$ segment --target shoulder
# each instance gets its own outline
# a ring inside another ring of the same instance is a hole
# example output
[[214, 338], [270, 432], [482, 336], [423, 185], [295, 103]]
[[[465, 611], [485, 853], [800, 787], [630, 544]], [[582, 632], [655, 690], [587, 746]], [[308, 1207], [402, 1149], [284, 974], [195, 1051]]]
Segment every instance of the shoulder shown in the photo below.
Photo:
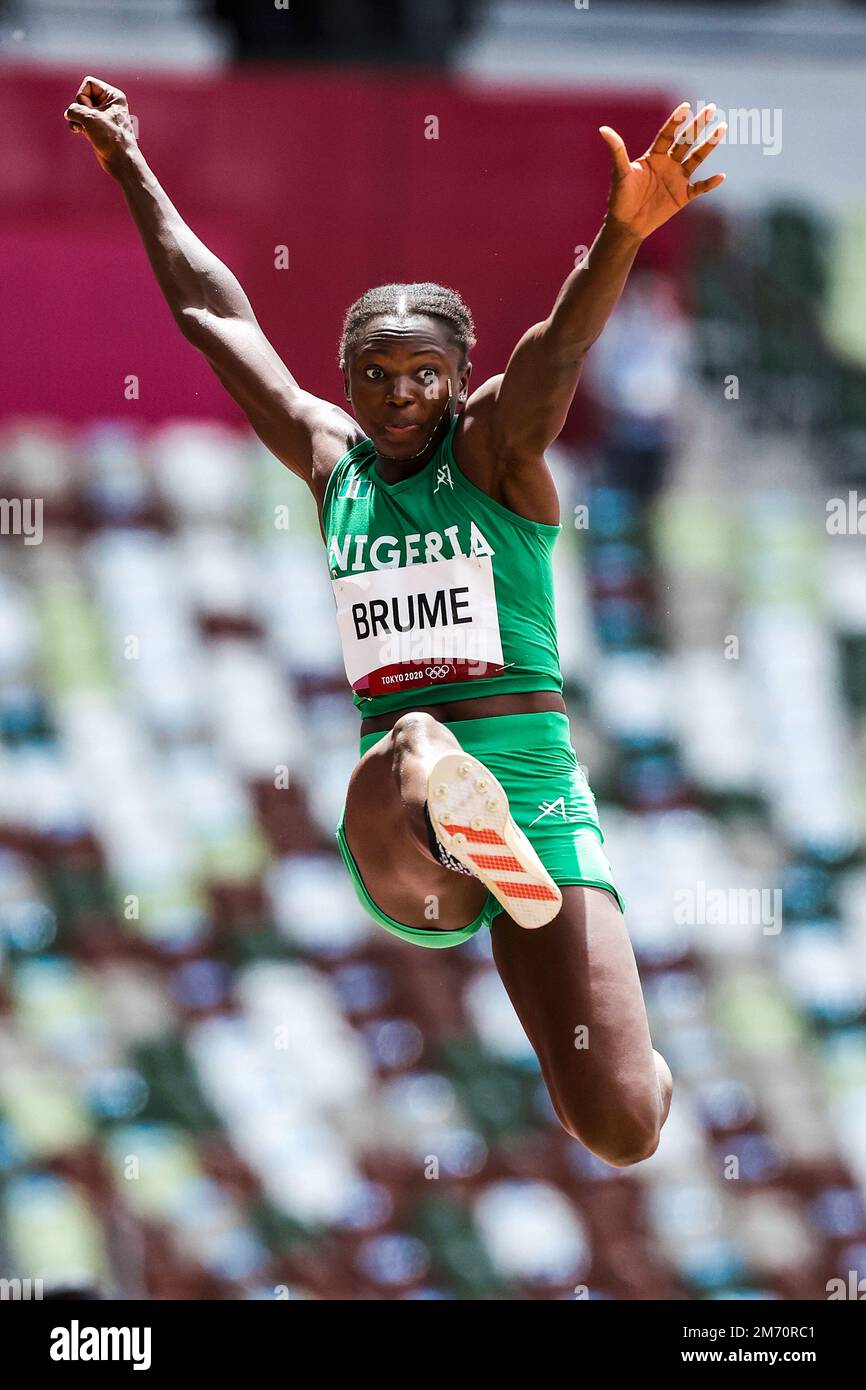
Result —
[[287, 440], [283, 437], [276, 443], [257, 430], [278, 458], [306, 483], [314, 498], [323, 541], [325, 537], [323, 517], [330, 480], [345, 457], [361, 445], [370, 442], [353, 417], [340, 407], [300, 389], [292, 398], [291, 419], [293, 434], [290, 440], [293, 449], [284, 446]]
[[306, 423], [309, 433], [312, 462], [311, 488], [321, 509], [330, 479], [335, 470], [347, 455], [369, 440], [356, 421], [340, 407], [311, 396], [307, 408]]
[[526, 519], [550, 525], [560, 525], [559, 501], [553, 479], [543, 454], [529, 459], [515, 457], [509, 452], [507, 440], [501, 437], [497, 417], [497, 396], [504, 374], [499, 374], [486, 380], [470, 397], [453, 430], [452, 449], [459, 468], [473, 484], [509, 510]]
[[305, 422], [309, 431], [314, 479], [322, 480], [325, 484], [337, 463], [351, 450], [368, 439], [355, 419], [339, 406], [310, 395], [305, 407]]

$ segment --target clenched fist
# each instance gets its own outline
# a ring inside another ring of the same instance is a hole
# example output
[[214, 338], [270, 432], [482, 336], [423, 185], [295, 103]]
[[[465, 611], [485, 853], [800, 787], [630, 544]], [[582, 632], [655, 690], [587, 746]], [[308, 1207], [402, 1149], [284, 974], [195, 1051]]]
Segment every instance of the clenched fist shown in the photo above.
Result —
[[136, 148], [136, 137], [132, 118], [129, 113], [126, 95], [120, 90], [90, 75], [83, 79], [75, 98], [63, 113], [73, 133], [85, 133], [101, 166], [108, 172], [114, 174], [126, 155]]

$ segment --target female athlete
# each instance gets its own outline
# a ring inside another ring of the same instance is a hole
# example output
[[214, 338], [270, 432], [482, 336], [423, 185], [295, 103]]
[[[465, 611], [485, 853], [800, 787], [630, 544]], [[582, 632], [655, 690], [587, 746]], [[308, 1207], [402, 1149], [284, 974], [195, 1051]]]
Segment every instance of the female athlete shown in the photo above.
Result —
[[87, 76], [64, 115], [72, 130], [86, 135], [102, 167], [120, 184], [164, 295], [183, 334], [206, 358], [265, 445], [313, 491], [327, 553], [346, 670], [361, 715], [360, 750], [335, 836], [361, 902], [383, 928], [417, 945], [446, 948], [487, 927], [497, 969], [540, 1063], [555, 1112], [566, 1131], [611, 1165], [628, 1166], [654, 1153], [669, 1110], [673, 1082], [666, 1061], [653, 1049], [635, 960], [592, 795], [571, 745], [557, 646], [550, 557], [561, 528], [558, 499], [543, 453], [561, 431], [586, 356], [617, 302], [640, 243], [688, 202], [722, 183], [723, 173], [693, 184], [689, 180], [726, 129], [705, 130], [716, 107], [691, 115], [687, 102], [676, 107], [643, 157], [631, 162], [621, 136], [601, 126], [613, 162], [608, 211], [591, 248], [565, 281], [549, 314], [523, 334], [503, 371], [469, 393], [473, 319], [458, 293], [434, 283], [393, 284], [370, 290], [348, 309], [339, 364], [352, 414], [303, 390], [267, 340], [238, 281], [186, 226], [139, 152], [123, 91]]

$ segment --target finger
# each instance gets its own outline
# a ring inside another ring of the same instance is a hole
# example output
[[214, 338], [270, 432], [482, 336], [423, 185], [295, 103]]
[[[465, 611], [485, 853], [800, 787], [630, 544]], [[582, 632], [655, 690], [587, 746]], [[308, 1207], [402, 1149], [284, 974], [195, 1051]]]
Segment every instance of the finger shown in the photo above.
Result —
[[620, 177], [628, 174], [630, 167], [630, 162], [623, 139], [615, 130], [608, 126], [603, 126], [598, 128], [610, 151], [615, 171]]
[[690, 104], [682, 101], [675, 109], [659, 131], [647, 154], [668, 153], [676, 131], [678, 127], [690, 110]]
[[692, 174], [706, 158], [723, 138], [727, 129], [726, 123], [722, 123], [713, 129], [707, 137], [682, 163], [683, 172], [690, 178]]
[[93, 107], [107, 104], [110, 100], [123, 95], [118, 88], [112, 86], [93, 76], [89, 75], [82, 80], [75, 99]]
[[70, 122], [74, 122], [82, 126], [84, 126], [92, 122], [96, 114], [93, 108], [78, 102], [73, 102], [66, 109], [63, 116]]
[[82, 79], [77, 92], [75, 100], [80, 103], [90, 106], [95, 106], [103, 93], [104, 85], [100, 80], [88, 75]]
[[725, 179], [726, 175], [723, 173], [715, 175], [708, 179], [703, 180], [696, 183], [687, 185], [687, 193], [690, 201], [699, 196], [710, 191], [721, 184]]
[[670, 156], [678, 162], [685, 160], [689, 150], [710, 121], [717, 109], [716, 104], [712, 103], [705, 107], [685, 125], [673, 142], [669, 151]]

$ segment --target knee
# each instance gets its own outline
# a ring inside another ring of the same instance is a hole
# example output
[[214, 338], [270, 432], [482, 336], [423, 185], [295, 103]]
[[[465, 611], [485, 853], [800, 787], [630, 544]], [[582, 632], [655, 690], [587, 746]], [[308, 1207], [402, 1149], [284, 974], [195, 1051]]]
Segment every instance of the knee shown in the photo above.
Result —
[[436, 727], [438, 721], [432, 716], [426, 713], [412, 710], [401, 715], [392, 726], [391, 733], [395, 748], [404, 746], [408, 743], [414, 743], [428, 734]]
[[407, 759], [411, 759], [415, 754], [421, 754], [425, 746], [442, 734], [447, 738], [451, 736], [432, 715], [414, 710], [403, 714], [395, 722], [391, 730], [391, 747], [393, 768], [398, 777], [402, 775], [402, 768]]
[[657, 1127], [636, 1139], [631, 1147], [620, 1144], [613, 1145], [609, 1152], [601, 1155], [609, 1165], [621, 1167], [631, 1166], [649, 1158], [658, 1148], [661, 1130]]
[[643, 1103], [611, 1110], [607, 1113], [590, 1116], [573, 1112], [561, 1103], [554, 1106], [560, 1123], [567, 1133], [608, 1164], [619, 1167], [631, 1166], [648, 1158], [657, 1151], [663, 1120], [657, 1096], [651, 1096]]

